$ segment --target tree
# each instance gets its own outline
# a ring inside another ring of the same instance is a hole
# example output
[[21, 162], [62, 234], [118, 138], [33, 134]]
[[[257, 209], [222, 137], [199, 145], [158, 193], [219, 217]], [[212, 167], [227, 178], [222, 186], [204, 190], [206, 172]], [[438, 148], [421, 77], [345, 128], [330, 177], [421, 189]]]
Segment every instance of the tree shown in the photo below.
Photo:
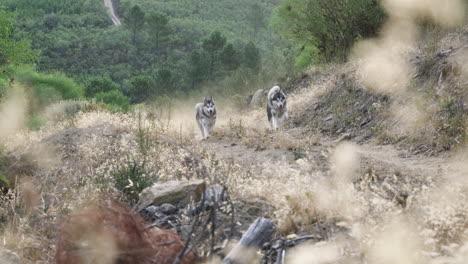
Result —
[[37, 59], [38, 55], [37, 51], [32, 50], [30, 41], [26, 40], [15, 40], [15, 31], [16, 29], [14, 25], [15, 19], [14, 15], [10, 14], [5, 11], [0, 9], [0, 66], [3, 66], [7, 64], [17, 64], [33, 62]]
[[221, 50], [222, 50], [226, 43], [226, 38], [218, 31], [216, 31], [211, 34], [209, 38], [203, 40], [203, 42], [202, 46], [205, 51], [209, 56], [209, 77], [210, 79], [214, 79], [214, 75], [215, 67], [219, 59], [219, 54]]
[[127, 25], [132, 33], [132, 41], [133, 45], [136, 45], [137, 35], [142, 28], [143, 28], [145, 21], [145, 14], [138, 5], [136, 5], [131, 8], [126, 17], [125, 21]]
[[157, 71], [156, 78], [157, 85], [160, 90], [165, 93], [171, 92], [172, 90], [175, 86], [175, 81], [176, 81], [175, 77], [171, 71], [167, 69], [161, 69]]
[[227, 71], [232, 71], [237, 69], [240, 63], [239, 59], [239, 55], [232, 44], [231, 43], [227, 45], [226, 45], [220, 55], [220, 60], [224, 67]]
[[195, 50], [190, 55], [189, 75], [190, 83], [191, 88], [194, 89], [205, 80], [206, 80], [209, 72], [210, 63], [206, 56], [202, 52]]
[[131, 98], [133, 103], [140, 103], [153, 96], [156, 92], [154, 83], [152, 79], [150, 77], [142, 75], [143, 76], [139, 76], [133, 77], [130, 81], [129, 87], [128, 89], [128, 93]]
[[246, 17], [252, 28], [253, 37], [255, 38], [255, 37], [258, 33], [260, 29], [265, 27], [265, 14], [263, 8], [257, 3], [255, 3], [250, 6], [249, 12], [248, 10]]
[[259, 49], [257, 48], [253, 42], [250, 42], [245, 46], [244, 51], [244, 62], [245, 66], [253, 70], [255, 74], [259, 73], [261, 68], [261, 57]]
[[146, 25], [156, 51], [159, 51], [161, 44], [166, 43], [171, 32], [171, 30], [168, 24], [169, 20], [167, 16], [161, 13], [153, 12], [146, 18]]
[[376, 35], [384, 19], [384, 14], [382, 9], [379, 4], [380, 0], [284, 0], [277, 10], [277, 18], [274, 23], [286, 36], [294, 41], [301, 46], [316, 46], [324, 60], [328, 62], [334, 59], [345, 60], [353, 43], [356, 38], [365, 37], [370, 37]]

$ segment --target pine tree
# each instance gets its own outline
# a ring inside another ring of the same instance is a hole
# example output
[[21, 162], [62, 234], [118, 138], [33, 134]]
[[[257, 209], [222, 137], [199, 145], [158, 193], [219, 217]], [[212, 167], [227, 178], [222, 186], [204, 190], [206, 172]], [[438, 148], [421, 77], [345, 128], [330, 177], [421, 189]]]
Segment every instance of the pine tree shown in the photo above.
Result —
[[226, 45], [220, 55], [220, 60], [224, 67], [227, 71], [231, 71], [236, 70], [239, 66], [240, 63], [238, 53], [235, 49], [233, 45], [231, 43], [227, 45]]
[[145, 21], [145, 14], [138, 5], [134, 5], [129, 11], [125, 20], [126, 23], [132, 33], [132, 42], [134, 46], [136, 45], [137, 35], [142, 28], [143, 28]]
[[209, 77], [210, 79], [214, 79], [215, 67], [218, 62], [219, 58], [219, 54], [225, 45], [226, 43], [226, 38], [218, 31], [214, 31], [210, 36], [210, 37], [204, 40], [202, 46], [206, 53], [209, 54]]
[[255, 4], [252, 4], [248, 13], [247, 14], [247, 21], [251, 24], [253, 36], [254, 39], [256, 35], [257, 35], [261, 28], [264, 28], [266, 24], [265, 21], [265, 14], [263, 8], [257, 3], [253, 3]]
[[146, 22], [147, 28], [153, 43], [156, 50], [158, 53], [160, 48], [163, 49], [162, 45], [168, 41], [168, 37], [171, 33], [171, 30], [169, 26], [169, 20], [167, 16], [161, 13], [153, 12], [146, 17]]
[[209, 72], [209, 66], [210, 68], [209, 62], [206, 55], [201, 52], [196, 50], [197, 51], [193, 51], [190, 55], [190, 62], [189, 77], [191, 84], [191, 88], [193, 89], [197, 88], [200, 83], [207, 79], [207, 76]]
[[245, 66], [253, 70], [255, 74], [259, 73], [261, 68], [261, 57], [259, 49], [257, 48], [253, 42], [250, 42], [245, 46], [244, 51], [244, 62]]
[[174, 74], [168, 69], [164, 69], [164, 68], [157, 71], [156, 78], [158, 89], [164, 93], [170, 93], [175, 86], [175, 82], [176, 80]]

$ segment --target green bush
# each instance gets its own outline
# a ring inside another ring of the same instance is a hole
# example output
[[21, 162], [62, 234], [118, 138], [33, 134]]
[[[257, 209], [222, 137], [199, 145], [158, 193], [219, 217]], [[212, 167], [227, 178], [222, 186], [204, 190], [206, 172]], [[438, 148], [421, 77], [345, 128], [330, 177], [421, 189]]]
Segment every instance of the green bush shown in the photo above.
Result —
[[0, 99], [4, 96], [7, 90], [9, 85], [8, 83], [9, 83], [7, 79], [1, 79], [0, 77]]
[[308, 46], [303, 49], [296, 58], [295, 61], [295, 68], [300, 71], [305, 69], [308, 66], [314, 64], [312, 63], [316, 61], [317, 48], [314, 46]]
[[27, 123], [28, 128], [31, 130], [36, 131], [40, 129], [46, 122], [47, 121], [42, 115], [38, 114], [34, 114], [30, 116], [29, 117]]
[[131, 202], [135, 203], [138, 201], [139, 195], [144, 189], [153, 185], [158, 180], [158, 176], [150, 173], [146, 171], [145, 167], [145, 163], [140, 163], [135, 161], [133, 162], [129, 162], [125, 167], [118, 171], [113, 174], [114, 184], [116, 189], [120, 191], [124, 199], [128, 200]]
[[14, 73], [13, 75], [16, 81], [31, 86], [36, 96], [42, 97], [41, 101], [45, 99], [45, 103], [51, 103], [48, 98], [50, 94], [51, 100], [55, 101], [58, 99], [70, 100], [71, 99], [79, 99], [84, 97], [84, 88], [73, 80], [62, 73], [57, 72], [48, 74], [37, 72], [34, 66], [28, 65], [23, 65], [21, 66], [13, 66], [10, 70]]
[[97, 94], [103, 92], [108, 92], [112, 90], [118, 90], [118, 85], [108, 78], [96, 77], [94, 77], [89, 80], [86, 85], [85, 90], [85, 94], [87, 98], [93, 97]]
[[125, 112], [129, 110], [130, 108], [130, 101], [128, 97], [126, 96], [121, 92], [117, 90], [113, 90], [111, 91], [98, 93], [95, 97], [98, 102], [101, 102], [105, 104], [106, 108], [112, 111], [121, 111]]
[[128, 94], [132, 100], [132, 103], [140, 103], [150, 98], [155, 95], [155, 88], [156, 86], [153, 79], [148, 76], [140, 75], [142, 76], [136, 76], [129, 80], [126, 84], [126, 89]]
[[11, 184], [9, 180], [7, 179], [3, 173], [3, 172], [7, 166], [7, 162], [5, 158], [5, 152], [4, 147], [1, 143], [0, 146], [0, 192], [4, 191], [12, 186], [9, 185]]

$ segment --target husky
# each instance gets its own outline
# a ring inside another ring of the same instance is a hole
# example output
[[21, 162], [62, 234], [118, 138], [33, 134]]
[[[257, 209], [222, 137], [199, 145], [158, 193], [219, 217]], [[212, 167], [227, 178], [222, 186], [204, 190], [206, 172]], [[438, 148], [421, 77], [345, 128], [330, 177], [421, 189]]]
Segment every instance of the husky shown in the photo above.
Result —
[[286, 96], [279, 86], [276, 85], [269, 90], [267, 97], [267, 116], [271, 126], [273, 130], [278, 129], [281, 125], [283, 123], [287, 120], [288, 116]]
[[195, 106], [197, 123], [201, 131], [203, 139], [207, 139], [214, 129], [215, 124], [216, 120], [216, 107], [212, 95], [210, 99], [204, 98], [204, 102], [203, 103], [199, 103]]

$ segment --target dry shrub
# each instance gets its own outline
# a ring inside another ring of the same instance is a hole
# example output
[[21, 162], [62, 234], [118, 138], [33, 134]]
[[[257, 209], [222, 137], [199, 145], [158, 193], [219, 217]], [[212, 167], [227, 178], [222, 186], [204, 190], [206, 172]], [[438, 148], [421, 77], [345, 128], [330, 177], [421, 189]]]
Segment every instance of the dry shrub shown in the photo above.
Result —
[[[140, 216], [130, 210], [115, 200], [94, 200], [85, 208], [71, 215], [61, 226], [57, 244], [56, 264], [106, 263], [114, 263], [125, 264], [138, 263], [171, 264], [183, 249], [184, 244], [177, 234], [167, 231], [152, 229], [146, 229]], [[195, 253], [190, 253], [179, 263], [194, 263], [196, 259]]]
[[318, 264], [335, 263], [340, 259], [339, 248], [335, 245], [322, 243], [318, 243], [314, 245], [306, 244], [308, 245], [303, 245], [293, 249], [293, 251], [288, 255], [287, 259], [287, 263], [300, 264]]
[[430, 21], [437, 25], [445, 27], [453, 27], [463, 22], [464, 16], [464, 3], [460, 0], [449, 0], [445, 1], [431, 0], [384, 0], [382, 3], [389, 16], [387, 22], [382, 29], [381, 34], [378, 38], [362, 41], [357, 44], [353, 50], [353, 56], [359, 63], [359, 74], [363, 82], [367, 88], [379, 92], [393, 94], [398, 94], [406, 91], [410, 83], [411, 68], [407, 58], [407, 54], [415, 49], [417, 38], [419, 32], [418, 23], [422, 21]]

